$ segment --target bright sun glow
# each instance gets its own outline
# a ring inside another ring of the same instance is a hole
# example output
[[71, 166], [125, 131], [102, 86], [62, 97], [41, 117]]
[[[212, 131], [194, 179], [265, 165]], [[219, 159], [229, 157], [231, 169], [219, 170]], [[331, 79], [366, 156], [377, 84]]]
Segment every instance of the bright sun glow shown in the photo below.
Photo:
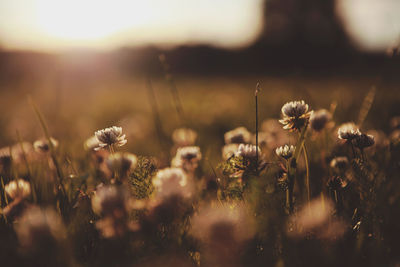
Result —
[[103, 38], [133, 26], [144, 25], [151, 16], [151, 5], [146, 1], [123, 1], [75, 0], [63, 1], [45, 0], [41, 0], [37, 6], [39, 23], [40, 27], [48, 34], [57, 37], [67, 39], [94, 39]]

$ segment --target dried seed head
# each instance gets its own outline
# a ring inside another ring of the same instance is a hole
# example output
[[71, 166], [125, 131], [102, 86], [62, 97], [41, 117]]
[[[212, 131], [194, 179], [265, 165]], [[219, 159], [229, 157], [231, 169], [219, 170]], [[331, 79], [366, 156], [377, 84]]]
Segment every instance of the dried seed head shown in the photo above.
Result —
[[175, 144], [180, 147], [185, 146], [190, 146], [194, 145], [197, 138], [197, 134], [194, 130], [186, 128], [180, 128], [173, 131], [172, 138]]
[[184, 197], [190, 197], [192, 192], [191, 191], [191, 185], [189, 184], [187, 176], [183, 170], [179, 168], [165, 168], [157, 172], [156, 176], [153, 180], [153, 184], [155, 187], [157, 196], [162, 198], [166, 198], [173, 195], [176, 195]]
[[[46, 153], [50, 151], [50, 147], [49, 142], [47, 139], [41, 139], [34, 142], [33, 145], [35, 151], [41, 153]], [[53, 145], [53, 149], [54, 148], [58, 147], [58, 141], [52, 137], [50, 137], [51, 144]]]
[[122, 132], [122, 128], [121, 127], [111, 126], [113, 127], [106, 128], [95, 132], [95, 135], [99, 142], [99, 147], [94, 150], [98, 150], [105, 147], [114, 145], [121, 146], [125, 145], [127, 142], [126, 138], [125, 140], [126, 135], [124, 134], [123, 136]]
[[295, 147], [292, 145], [289, 146], [287, 145], [279, 147], [275, 149], [275, 151], [277, 155], [287, 160], [292, 157], [295, 150]]
[[30, 183], [22, 179], [18, 179], [12, 181], [5, 186], [5, 192], [13, 199], [21, 199], [29, 197], [31, 193], [31, 190]]
[[375, 144], [374, 136], [367, 134], [360, 134], [353, 140], [354, 144], [357, 148], [362, 149], [369, 147]]
[[279, 121], [280, 123], [284, 125], [284, 127], [282, 128], [292, 131], [299, 130], [306, 124], [310, 117], [313, 111], [309, 111], [309, 106], [302, 100], [300, 101], [294, 101], [286, 103], [281, 109], [283, 118]]
[[246, 143], [246, 144], [251, 142], [251, 133], [244, 127], [239, 127], [235, 129], [227, 132], [226, 132], [224, 136], [225, 142], [227, 144], [242, 144]]
[[330, 121], [332, 117], [330, 113], [325, 109], [321, 109], [313, 113], [310, 118], [310, 125], [312, 129], [318, 132], [322, 131], [326, 126], [329, 121]]
[[356, 138], [357, 136], [361, 135], [361, 133], [357, 126], [354, 123], [350, 122], [349, 123], [345, 123], [340, 126], [338, 130], [338, 138], [341, 139], [350, 141]]
[[243, 156], [241, 157], [252, 159], [256, 157], [258, 151], [258, 156], [262, 155], [261, 154], [261, 149], [258, 147], [254, 145], [248, 144], [240, 144], [238, 148], [238, 150], [235, 155], [238, 156]]

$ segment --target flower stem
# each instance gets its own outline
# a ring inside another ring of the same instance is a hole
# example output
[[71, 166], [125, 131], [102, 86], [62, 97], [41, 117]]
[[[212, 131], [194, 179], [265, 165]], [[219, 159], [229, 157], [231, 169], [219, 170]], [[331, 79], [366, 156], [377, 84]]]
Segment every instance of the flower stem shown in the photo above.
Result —
[[307, 198], [309, 209], [310, 207], [310, 195], [311, 197], [310, 190], [310, 186], [309, 169], [309, 165], [307, 153], [306, 147], [304, 141], [303, 144], [302, 148], [305, 162], [306, 170], [306, 180], [307, 194]]

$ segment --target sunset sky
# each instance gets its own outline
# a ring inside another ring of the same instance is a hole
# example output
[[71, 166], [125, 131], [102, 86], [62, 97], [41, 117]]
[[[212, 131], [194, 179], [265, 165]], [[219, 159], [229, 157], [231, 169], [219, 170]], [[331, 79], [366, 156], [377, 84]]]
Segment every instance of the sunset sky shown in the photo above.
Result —
[[[163, 45], [172, 45], [186, 43], [203, 43], [226, 47], [238, 47], [247, 45], [257, 38], [262, 26], [262, 0], [146, 0], [71, 0], [67, 1], [55, 0], [1, 0], [0, 5], [0, 45], [7, 49], [22, 49], [52, 51], [57, 51], [74, 48], [80, 48], [111, 49], [126, 45], [144, 45], [148, 44]], [[392, 42], [400, 37], [400, 0], [337, 0], [337, 9], [354, 41], [365, 49], [385, 49]]]

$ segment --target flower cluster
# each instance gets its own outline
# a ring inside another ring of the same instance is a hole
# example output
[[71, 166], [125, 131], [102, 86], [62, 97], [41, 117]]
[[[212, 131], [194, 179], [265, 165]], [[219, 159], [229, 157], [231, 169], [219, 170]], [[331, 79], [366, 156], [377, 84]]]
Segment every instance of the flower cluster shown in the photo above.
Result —
[[125, 145], [127, 142], [126, 138], [125, 140], [126, 135], [121, 133], [123, 132], [121, 127], [111, 126], [113, 127], [106, 128], [95, 132], [95, 135], [99, 142], [99, 147], [95, 148], [95, 150], [98, 150], [107, 147], [111, 147], [115, 145], [120, 147], [121, 146]]
[[292, 131], [299, 131], [307, 124], [310, 117], [313, 111], [309, 111], [309, 106], [302, 100], [300, 101], [295, 101], [289, 102], [284, 105], [283, 106], [281, 110], [283, 118], [279, 121], [280, 123], [284, 125], [284, 127], [282, 128]]

